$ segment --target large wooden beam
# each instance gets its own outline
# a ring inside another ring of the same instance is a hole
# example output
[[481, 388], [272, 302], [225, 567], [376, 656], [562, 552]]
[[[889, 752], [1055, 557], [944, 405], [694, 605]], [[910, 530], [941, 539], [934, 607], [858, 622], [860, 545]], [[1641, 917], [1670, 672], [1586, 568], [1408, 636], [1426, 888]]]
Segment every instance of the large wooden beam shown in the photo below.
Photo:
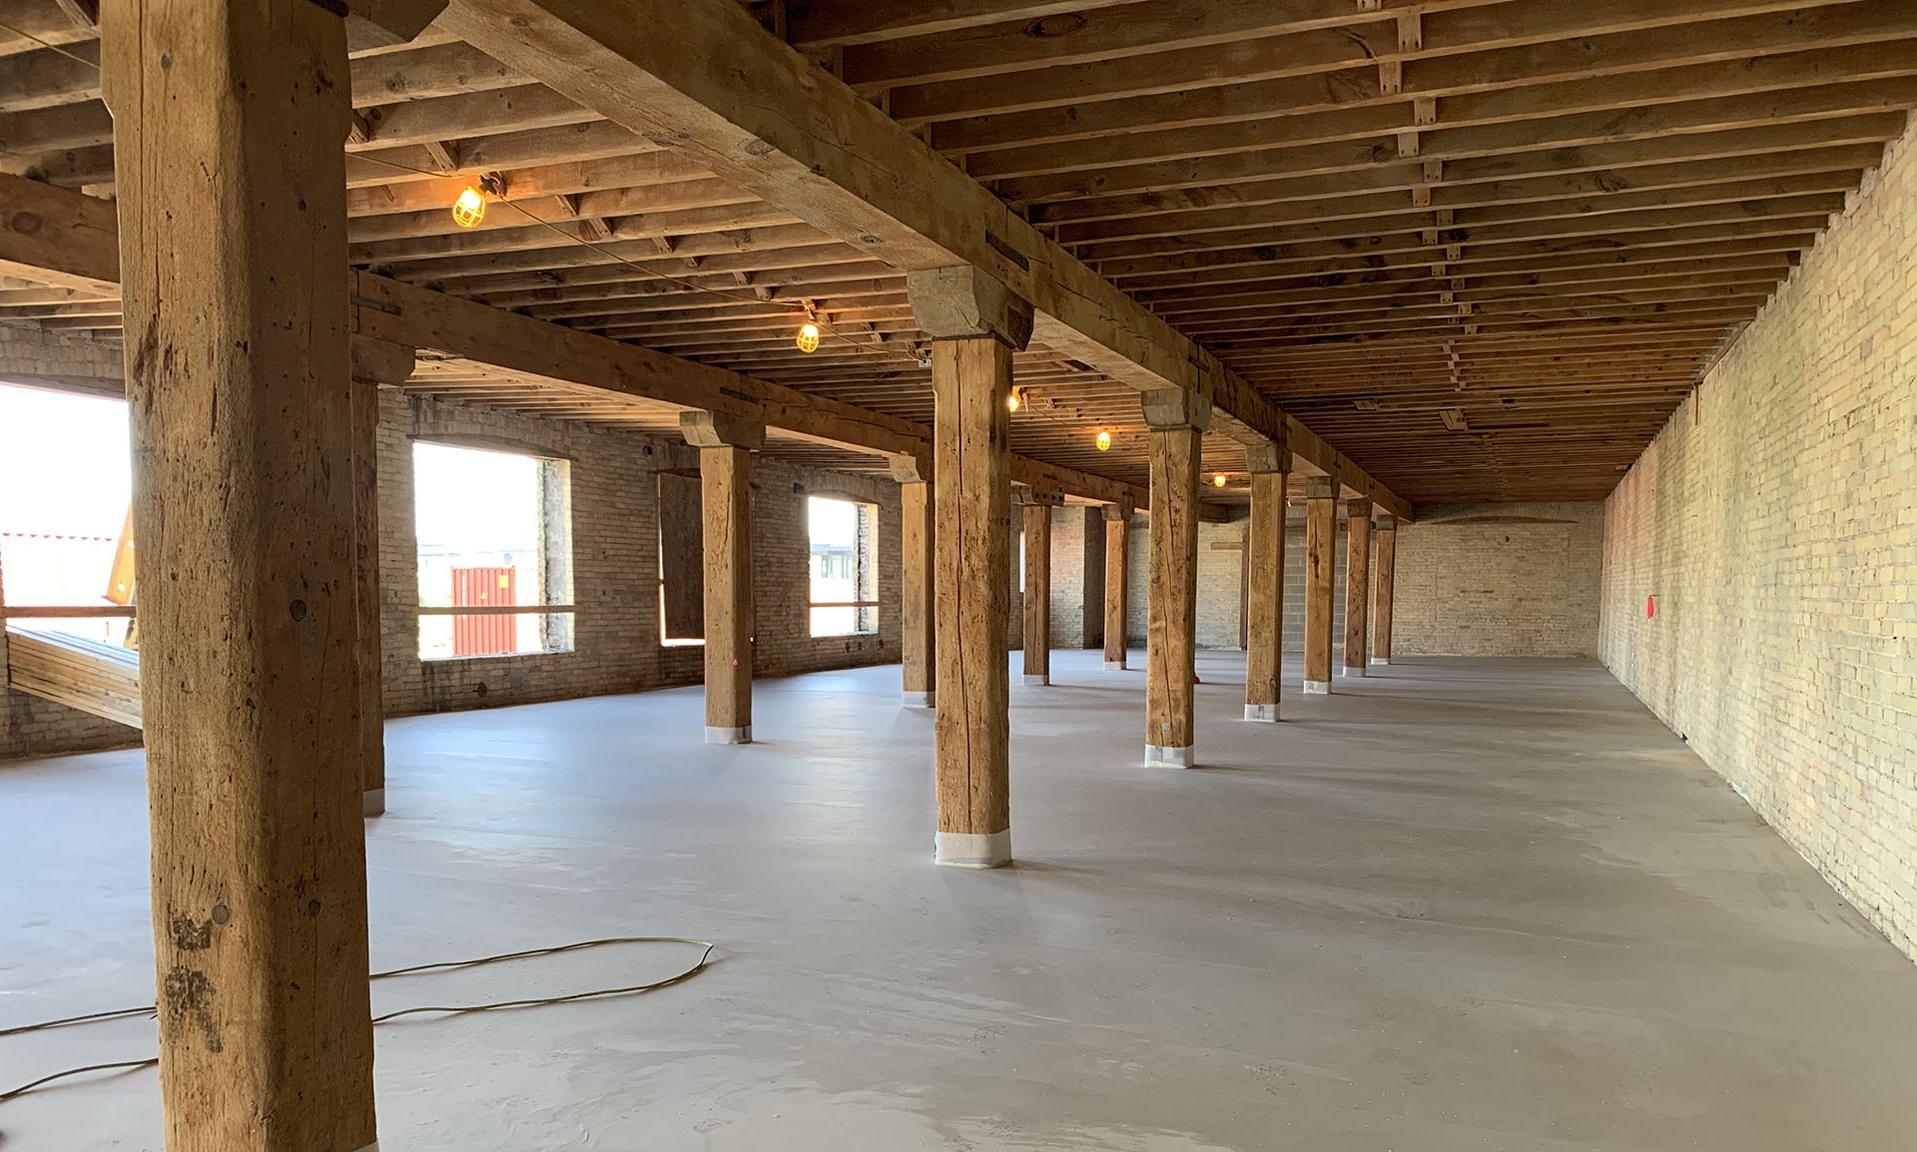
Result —
[[1296, 456], [1399, 515], [1409, 515], [1409, 506], [1284, 413], [1217, 359], [1093, 272], [889, 116], [761, 28], [743, 7], [726, 0], [463, 0], [448, 10], [439, 24], [501, 61], [642, 135], [666, 140], [731, 182], [895, 267], [910, 271], [971, 264], [1035, 307], [1038, 340], [1141, 390], [1175, 389], [1216, 406], [1231, 433], [1252, 442], [1289, 433]]
[[342, 143], [348, 127], [346, 38], [341, 18], [309, 0], [116, 0], [106, 7], [107, 90], [117, 115], [121, 257], [140, 563], [141, 685], [152, 840], [152, 913], [158, 974], [159, 1064], [167, 1148], [361, 1152], [376, 1143], [364, 837], [360, 795], [350, 379]]
[[1246, 463], [1251, 479], [1252, 508], [1247, 530], [1247, 585], [1246, 608], [1247, 658], [1245, 720], [1274, 723], [1280, 719], [1280, 684], [1282, 677], [1282, 632], [1286, 523], [1286, 494], [1290, 469], [1289, 450], [1281, 444], [1262, 448], [1248, 446]]
[[1306, 480], [1306, 546], [1304, 664], [1303, 691], [1308, 694], [1329, 694], [1332, 674], [1333, 570], [1337, 514], [1336, 487], [1326, 478], [1313, 477]]
[[1151, 515], [1148, 595], [1146, 764], [1187, 768], [1195, 766], [1195, 666], [1197, 582], [1197, 540], [1200, 442], [1210, 419], [1206, 402], [1189, 394], [1166, 390], [1146, 395], [1145, 416], [1150, 429]]
[[764, 423], [708, 411], [692, 411], [681, 414], [681, 427], [688, 443], [698, 448], [702, 497], [704, 588], [705, 742], [730, 745], [752, 743], [752, 680], [754, 616], [750, 480], [751, 453], [764, 446]]
[[914, 309], [934, 342], [937, 608], [935, 766], [938, 811], [934, 861], [957, 867], [993, 868], [1011, 861], [1009, 770], [1009, 674], [1006, 633], [1010, 598], [1010, 486], [1007, 445], [1013, 350], [1030, 334], [1029, 312], [1019, 300], [1000, 298], [989, 316], [955, 306], [976, 296], [964, 286], [977, 272], [966, 268], [918, 278], [913, 286]]
[[1348, 501], [1346, 512], [1346, 608], [1343, 657], [1340, 675], [1360, 678], [1366, 674], [1368, 642], [1369, 591], [1372, 513], [1370, 502], [1360, 499]]
[[901, 514], [901, 586], [900, 603], [902, 702], [908, 708], [933, 708], [936, 698], [934, 671], [936, 656], [936, 575], [933, 491], [929, 458], [895, 457], [891, 463], [893, 477], [900, 482]]
[[1129, 591], [1128, 570], [1128, 541], [1132, 506], [1128, 504], [1111, 504], [1104, 507], [1105, 542], [1104, 597], [1104, 667], [1108, 670], [1125, 670], [1127, 661]]
[[[890, 456], [930, 458], [932, 432], [923, 425], [711, 366], [506, 311], [367, 272], [347, 272], [355, 334], [398, 345], [434, 349], [489, 364], [694, 410], [760, 415], [767, 424], [824, 443]], [[22, 177], [0, 174], [0, 273], [107, 295], [119, 293], [119, 231], [112, 202]], [[1102, 502], [1143, 501], [1144, 490], [1125, 482], [1022, 456], [1012, 456], [1010, 465], [1016, 482]]]
[[360, 775], [364, 816], [379, 816], [386, 811], [381, 598], [378, 433], [381, 388], [401, 386], [414, 370], [415, 349], [356, 337], [351, 350], [351, 407], [353, 472], [356, 656], [359, 708]]
[[1375, 524], [1376, 554], [1373, 581], [1373, 598], [1370, 665], [1389, 665], [1391, 661], [1392, 627], [1395, 586], [1396, 521], [1388, 515], [1381, 515]]

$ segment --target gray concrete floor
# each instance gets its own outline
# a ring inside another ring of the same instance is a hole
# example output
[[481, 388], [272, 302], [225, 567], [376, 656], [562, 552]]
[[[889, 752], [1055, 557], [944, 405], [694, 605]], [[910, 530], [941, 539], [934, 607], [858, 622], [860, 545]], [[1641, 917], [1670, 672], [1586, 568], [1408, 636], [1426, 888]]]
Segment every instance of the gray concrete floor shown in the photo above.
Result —
[[[1242, 657], [1202, 655], [1200, 770], [1142, 769], [1142, 673], [1105, 673], [1095, 653], [1059, 652], [1053, 688], [1014, 687], [1014, 868], [981, 874], [931, 866], [930, 714], [898, 710], [895, 666], [762, 683], [751, 748], [704, 747], [697, 691], [675, 691], [403, 720], [389, 726], [391, 814], [370, 825], [373, 962], [376, 969], [612, 934], [688, 934], [720, 942], [717, 967], [685, 985], [628, 1000], [397, 1024], [378, 1031], [380, 1131], [387, 1151], [514, 1149], [1380, 1150], [1539, 1149], [1907, 1150], [1917, 1145], [1917, 972], [1599, 666], [1539, 661], [1422, 661], [1399, 664], [1326, 699], [1288, 695], [1280, 727], [1240, 722]], [[109, 753], [0, 767], [0, 1025], [150, 999], [145, 816], [139, 753]], [[147, 1072], [62, 1088], [0, 1106], [5, 1151], [158, 1147], [157, 1080]], [[375, 1007], [550, 993], [666, 975], [691, 957], [661, 945], [376, 987]], [[0, 1040], [0, 1089], [57, 1067], [150, 1053], [150, 1021]]]

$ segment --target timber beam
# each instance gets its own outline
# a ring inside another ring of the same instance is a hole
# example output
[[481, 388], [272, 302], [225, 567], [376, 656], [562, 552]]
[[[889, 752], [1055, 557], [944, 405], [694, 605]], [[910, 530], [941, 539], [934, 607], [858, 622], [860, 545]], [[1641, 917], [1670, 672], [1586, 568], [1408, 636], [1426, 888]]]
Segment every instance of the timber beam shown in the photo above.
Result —
[[[676, 407], [761, 419], [769, 426], [823, 444], [892, 457], [930, 458], [932, 431], [925, 426], [824, 397], [423, 288], [368, 272], [348, 272], [354, 333], [396, 345], [436, 350], [475, 361]], [[0, 173], [0, 274], [97, 293], [117, 296], [119, 280], [118, 226], [114, 202], [26, 178]], [[1010, 459], [1013, 481], [1100, 502], [1146, 503], [1140, 486], [1016, 454]]]
[[745, 8], [728, 0], [462, 0], [445, 11], [438, 26], [616, 123], [676, 149], [730, 182], [871, 256], [908, 273], [964, 265], [977, 267], [1035, 308], [1037, 341], [1142, 391], [1179, 390], [1216, 408], [1223, 432], [1248, 443], [1287, 438], [1296, 459], [1403, 518], [1411, 507], [1271, 402], [1224, 363], [1103, 279], [890, 116], [760, 26]]

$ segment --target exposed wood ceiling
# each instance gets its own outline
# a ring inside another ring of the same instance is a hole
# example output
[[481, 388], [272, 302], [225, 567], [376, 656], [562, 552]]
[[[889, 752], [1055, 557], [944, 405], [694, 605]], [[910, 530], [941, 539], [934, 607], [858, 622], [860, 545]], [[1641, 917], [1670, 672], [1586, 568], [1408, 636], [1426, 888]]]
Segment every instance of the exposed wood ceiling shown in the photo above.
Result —
[[[1750, 319], [1917, 105], [1917, 5], [1905, 0], [1138, 0], [1063, 4], [1008, 0], [790, 0], [750, 7], [770, 27], [925, 138], [1106, 277], [1210, 350], [1384, 483], [1414, 501], [1601, 498], [1666, 419], [1715, 351]], [[929, 424], [930, 381], [899, 273], [433, 29], [409, 46], [356, 52], [351, 79], [360, 121], [347, 143], [353, 261], [362, 268]], [[0, 167], [102, 195], [112, 192], [111, 121], [99, 99], [96, 33], [56, 0], [0, 0], [0, 72]], [[1012, 422], [1016, 451], [1143, 485], [1146, 443], [1135, 391], [1037, 345], [1017, 362], [1028, 403]], [[582, 419], [632, 422], [632, 408], [506, 381], [476, 365], [430, 364], [415, 385]], [[110, 336], [119, 323], [111, 294], [0, 282], [0, 317]], [[506, 198], [472, 231], [454, 225], [446, 206], [478, 175], [498, 176]], [[1205, 469], [1226, 472], [1242, 490], [1242, 446], [1217, 434], [1206, 439]], [[829, 324], [825, 346], [808, 357], [791, 340], [808, 305]]]

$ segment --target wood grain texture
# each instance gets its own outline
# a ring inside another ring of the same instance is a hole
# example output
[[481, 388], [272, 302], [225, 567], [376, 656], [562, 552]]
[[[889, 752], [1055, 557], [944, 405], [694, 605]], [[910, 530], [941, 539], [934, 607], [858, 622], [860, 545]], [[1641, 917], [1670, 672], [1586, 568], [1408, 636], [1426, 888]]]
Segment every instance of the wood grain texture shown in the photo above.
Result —
[[166, 1147], [179, 1151], [357, 1152], [375, 1140], [364, 842], [359, 773], [353, 465], [342, 143], [348, 131], [346, 42], [340, 18], [307, 0], [114, 0], [104, 10], [107, 88], [120, 141], [116, 171], [140, 566], [141, 683], [152, 835], [152, 907], [158, 975], [160, 1077]]
[[993, 338], [941, 340], [934, 343], [937, 608], [936, 766], [939, 831], [989, 836], [1009, 829], [1009, 669], [1006, 634], [1010, 595], [1010, 490], [1007, 453], [1008, 413], [1004, 402], [1012, 383], [1011, 350]]
[[1024, 568], [1022, 673], [1026, 678], [1039, 677], [1049, 679], [1049, 658], [1051, 646], [1051, 568], [1052, 506], [1044, 504], [1025, 504], [1021, 509], [1024, 544]]
[[1147, 636], [1147, 746], [1187, 749], [1194, 744], [1196, 585], [1200, 430], [1187, 425], [1152, 428]]
[[1346, 603], [1343, 664], [1353, 674], [1362, 675], [1367, 664], [1371, 533], [1371, 506], [1369, 501], [1353, 500], [1347, 504]]
[[936, 626], [935, 544], [933, 484], [923, 481], [901, 483], [901, 629], [902, 691], [908, 694], [935, 692]]
[[1395, 550], [1397, 534], [1395, 521], [1386, 519], [1377, 525], [1374, 532], [1376, 542], [1373, 581], [1373, 603], [1371, 629], [1371, 658], [1375, 661], [1388, 664], [1391, 658], [1392, 615], [1395, 586]]
[[1245, 704], [1272, 709], [1271, 716], [1276, 719], [1282, 675], [1282, 638], [1287, 471], [1265, 471], [1251, 473], [1251, 512], [1247, 530], [1246, 629], [1247, 663]]
[[1129, 583], [1127, 579], [1130, 525], [1130, 510], [1121, 506], [1107, 506], [1105, 510], [1104, 627], [1104, 660], [1107, 666], [1124, 669], [1127, 659], [1128, 607]]
[[354, 557], [355, 662], [358, 703], [359, 778], [362, 791], [382, 790], [385, 786], [384, 709], [382, 685], [378, 464], [379, 383], [374, 379], [356, 378], [351, 383], [352, 466]]
[[751, 726], [754, 603], [752, 585], [750, 499], [751, 451], [732, 444], [699, 447], [703, 513], [705, 711], [707, 728], [745, 729]]
[[1335, 487], [1326, 478], [1312, 477], [1307, 480], [1304, 679], [1308, 682], [1329, 683], [1332, 674], [1333, 564], [1337, 520]]

